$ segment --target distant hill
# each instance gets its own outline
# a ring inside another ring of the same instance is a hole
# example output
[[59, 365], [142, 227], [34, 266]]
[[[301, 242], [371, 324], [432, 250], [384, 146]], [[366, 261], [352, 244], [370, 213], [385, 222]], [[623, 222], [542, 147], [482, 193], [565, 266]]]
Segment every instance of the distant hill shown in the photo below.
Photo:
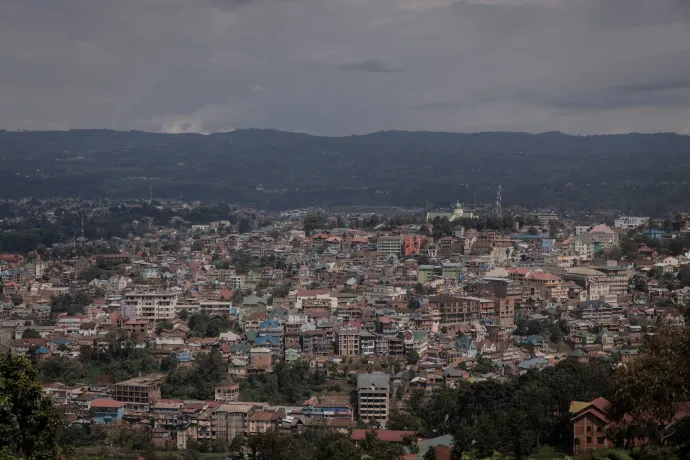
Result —
[[0, 196], [147, 197], [151, 185], [155, 196], [216, 201], [236, 202], [274, 209], [313, 205], [371, 204], [376, 205], [422, 205], [426, 202], [437, 203], [493, 201], [498, 184], [503, 186], [505, 204], [575, 208], [616, 208], [654, 214], [676, 209], [687, 209], [690, 192], [690, 137], [674, 134], [644, 134], [572, 136], [557, 132], [538, 134], [495, 132], [472, 134], [426, 132], [382, 132], [348, 137], [323, 137], [269, 130], [243, 130], [209, 135], [189, 134], [172, 135], [131, 131], [73, 130], [44, 132], [0, 132]]

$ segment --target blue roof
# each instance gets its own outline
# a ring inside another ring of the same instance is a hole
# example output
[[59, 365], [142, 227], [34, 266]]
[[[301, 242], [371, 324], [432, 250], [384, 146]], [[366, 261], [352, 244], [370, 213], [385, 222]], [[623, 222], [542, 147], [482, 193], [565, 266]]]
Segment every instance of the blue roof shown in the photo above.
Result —
[[542, 336], [538, 335], [531, 335], [533, 336], [529, 336], [522, 340], [521, 344], [529, 344], [536, 345], [544, 343], [546, 341]]
[[256, 338], [255, 344], [260, 345], [269, 342], [273, 344], [278, 344], [282, 341], [279, 337], [273, 336], [267, 335], [269, 336], [261, 336]]
[[187, 362], [192, 360], [191, 355], [189, 351], [183, 351], [176, 353], [176, 357], [179, 362]]
[[260, 324], [260, 328], [262, 328], [271, 327], [276, 328], [280, 326], [279, 322], [275, 320], [267, 320], [261, 323]]
[[40, 346], [36, 351], [37, 354], [45, 354], [49, 353], [49, 349], [47, 347], [43, 346]]
[[549, 362], [544, 358], [533, 358], [522, 362], [518, 364], [518, 367], [522, 369], [528, 369], [534, 367], [534, 366], [543, 365], [547, 364]]

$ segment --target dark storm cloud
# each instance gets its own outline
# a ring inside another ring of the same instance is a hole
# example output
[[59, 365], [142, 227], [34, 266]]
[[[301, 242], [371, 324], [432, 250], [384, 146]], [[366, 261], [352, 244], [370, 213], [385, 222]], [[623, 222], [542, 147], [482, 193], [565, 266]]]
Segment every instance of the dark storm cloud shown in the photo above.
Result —
[[389, 129], [476, 131], [489, 129], [575, 132], [674, 131], [690, 133], [690, 7], [690, 0], [94, 0], [66, 0], [48, 3], [37, 0], [6, 0], [0, 18], [0, 129], [62, 129], [80, 127], [212, 132], [244, 127], [267, 127], [324, 134], [347, 134]]
[[666, 80], [654, 81], [646, 83], [635, 84], [626, 86], [622, 89], [626, 91], [635, 92], [648, 92], [665, 91], [685, 89], [690, 89], [690, 76], [685, 76]]
[[431, 101], [429, 102], [419, 103], [410, 105], [410, 108], [421, 109], [457, 109], [461, 107], [462, 103], [454, 101]]
[[381, 73], [393, 73], [398, 71], [390, 68], [380, 59], [376, 58], [369, 58], [367, 59], [363, 59], [359, 61], [347, 63], [339, 66], [343, 69], [368, 72]]

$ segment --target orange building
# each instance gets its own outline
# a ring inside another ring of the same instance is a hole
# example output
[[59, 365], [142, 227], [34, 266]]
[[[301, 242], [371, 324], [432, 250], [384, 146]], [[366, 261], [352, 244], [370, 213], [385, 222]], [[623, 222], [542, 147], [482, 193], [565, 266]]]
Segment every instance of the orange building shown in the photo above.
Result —
[[413, 254], [419, 254], [426, 238], [421, 235], [405, 235], [403, 241], [403, 245], [402, 256], [406, 257]]

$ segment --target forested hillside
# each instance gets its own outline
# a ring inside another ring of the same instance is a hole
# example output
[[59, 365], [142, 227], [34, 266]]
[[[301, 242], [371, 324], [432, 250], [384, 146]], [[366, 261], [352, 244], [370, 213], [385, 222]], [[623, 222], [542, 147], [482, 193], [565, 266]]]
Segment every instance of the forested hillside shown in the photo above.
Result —
[[380, 132], [362, 136], [322, 137], [269, 130], [243, 130], [209, 135], [189, 134], [177, 135], [99, 130], [76, 130], [60, 132], [0, 132], [0, 196], [16, 198], [22, 196], [147, 197], [152, 185], [155, 196], [177, 198], [233, 202], [274, 209], [313, 205], [369, 204], [384, 205], [422, 205], [426, 202], [444, 204], [459, 200], [466, 202], [493, 202], [498, 184], [504, 187], [504, 204], [574, 208], [616, 207], [654, 214], [686, 207], [685, 197], [690, 191], [687, 179], [690, 168], [690, 137], [675, 134], [571, 136], [560, 133], [529, 134], [496, 132], [473, 134], [418, 132]]

